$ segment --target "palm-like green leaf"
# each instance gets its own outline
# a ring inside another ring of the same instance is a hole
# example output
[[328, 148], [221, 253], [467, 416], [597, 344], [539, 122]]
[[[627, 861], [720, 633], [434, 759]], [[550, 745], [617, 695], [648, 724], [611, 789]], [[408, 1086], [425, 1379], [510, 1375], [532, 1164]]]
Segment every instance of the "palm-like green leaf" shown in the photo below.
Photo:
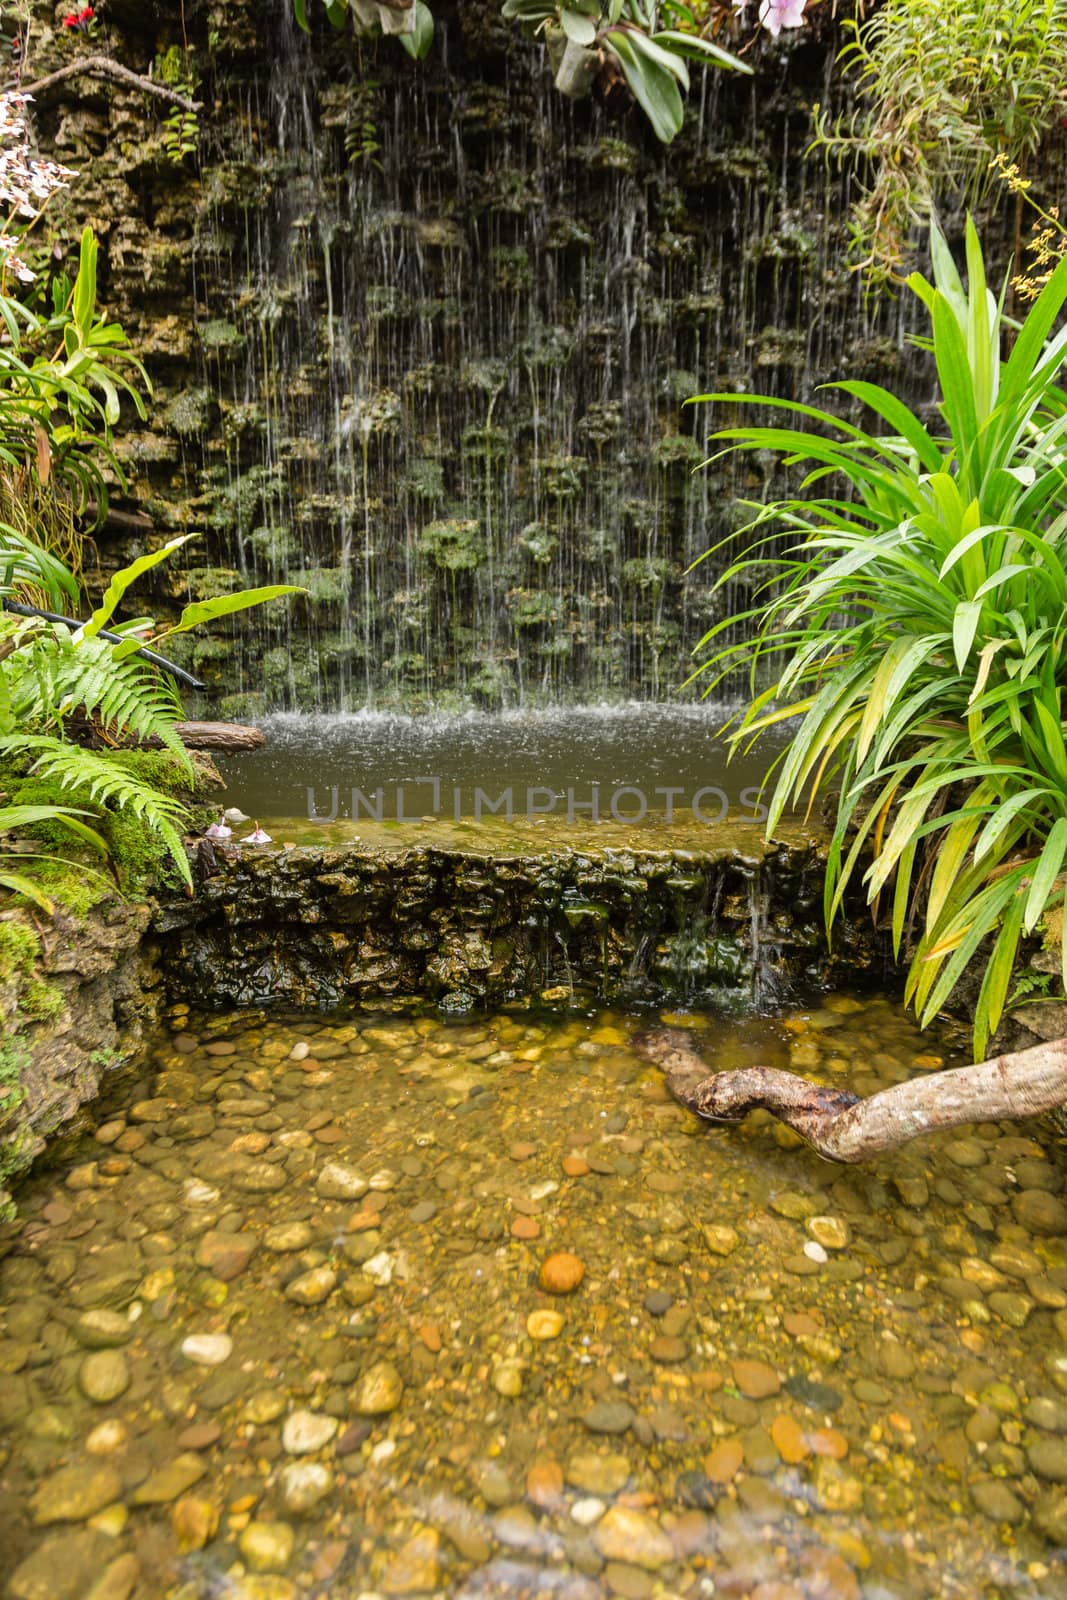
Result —
[[[925, 1022], [944, 1004], [971, 960], [987, 961], [975, 1016], [976, 1048], [998, 1024], [1021, 940], [1063, 896], [1067, 859], [1067, 759], [1062, 698], [1067, 672], [1067, 404], [1056, 381], [1067, 352], [1067, 332], [1053, 333], [1067, 297], [1067, 263], [1056, 269], [1004, 361], [1001, 351], [1003, 307], [988, 291], [977, 235], [968, 222], [966, 286], [941, 235], [932, 237], [933, 281], [910, 279], [930, 316], [944, 428], [932, 433], [889, 390], [853, 381], [833, 386], [862, 403], [889, 432], [872, 431], [812, 406], [754, 396], [703, 396], [707, 403], [770, 406], [789, 415], [790, 426], [742, 422], [717, 431], [718, 454], [769, 449], [806, 474], [798, 497], [752, 511], [759, 542], [725, 568], [719, 587], [762, 574], [750, 612], [718, 623], [701, 644], [710, 653], [693, 674], [718, 682], [744, 665], [756, 692], [729, 734], [735, 749], [791, 713], [802, 719], [777, 773], [767, 824], [836, 782], [837, 818], [827, 860], [827, 922], [839, 915], [849, 885], [861, 871], [872, 904], [892, 887], [891, 925], [896, 948], [919, 926], [907, 991]], [[791, 536], [783, 552], [768, 541], [769, 524]], [[740, 623], [756, 630], [748, 639], [723, 641]]]

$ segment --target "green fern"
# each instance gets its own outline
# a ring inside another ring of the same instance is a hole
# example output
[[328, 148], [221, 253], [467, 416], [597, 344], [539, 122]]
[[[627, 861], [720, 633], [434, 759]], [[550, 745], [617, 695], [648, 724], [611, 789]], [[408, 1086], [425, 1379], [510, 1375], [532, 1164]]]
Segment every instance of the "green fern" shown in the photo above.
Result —
[[[51, 735], [11, 733], [0, 736], [0, 754], [30, 761], [30, 775], [58, 785], [79, 803], [135, 816], [161, 837], [187, 885], [192, 882], [188, 860], [179, 830], [188, 812], [183, 802], [143, 782], [120, 763], [99, 752], [85, 749]], [[188, 767], [188, 757], [183, 750], [183, 764]]]
[[152, 744], [157, 741], [179, 760], [192, 781], [193, 772], [187, 752], [174, 729], [181, 716], [181, 705], [171, 682], [140, 657], [120, 655], [122, 647], [96, 637], [79, 636], [57, 626], [39, 639], [20, 664], [21, 669], [11, 688], [12, 718], [4, 732], [27, 726], [60, 732], [69, 717], [77, 712], [103, 728], [109, 737], [128, 743]]

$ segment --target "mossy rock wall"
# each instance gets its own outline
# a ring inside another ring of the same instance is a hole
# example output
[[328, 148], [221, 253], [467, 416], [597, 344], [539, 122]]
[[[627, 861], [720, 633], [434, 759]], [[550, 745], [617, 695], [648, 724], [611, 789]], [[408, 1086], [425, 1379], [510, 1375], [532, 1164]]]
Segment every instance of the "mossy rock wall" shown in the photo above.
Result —
[[881, 971], [885, 951], [858, 920], [829, 955], [821, 924], [822, 859], [816, 846], [689, 850], [560, 850], [505, 856], [424, 847], [387, 851], [354, 845], [341, 849], [297, 848], [224, 860], [194, 900], [164, 907], [156, 923], [169, 998], [217, 1005], [370, 1003], [425, 1000], [455, 1011], [515, 1002], [545, 1004], [709, 1002], [742, 1010], [773, 1001], [795, 985], [821, 982], [837, 972]]
[[[187, 34], [205, 102], [199, 160], [168, 161], [157, 107], [136, 91], [88, 79], [43, 92], [37, 109], [43, 145], [83, 174], [51, 222], [60, 254], [89, 219], [102, 237], [102, 296], [145, 356], [156, 390], [149, 424], [132, 426], [119, 445], [131, 486], [99, 544], [103, 573], [177, 531], [201, 535], [186, 570], [154, 573], [157, 606], [279, 578], [305, 585], [308, 597], [179, 645], [225, 715], [252, 716], [273, 705], [495, 706], [523, 701], [667, 696], [686, 678], [695, 640], [746, 593], [713, 591], [716, 564], [685, 570], [777, 485], [766, 462], [720, 463], [695, 474], [709, 429], [726, 413], [682, 404], [695, 391], [752, 389], [811, 399], [819, 383], [845, 375], [908, 383], [908, 299], [868, 307], [844, 261], [843, 182], [806, 149], [838, 37], [812, 28], [757, 45], [755, 80], [712, 73], [694, 91], [684, 132], [664, 151], [622, 93], [573, 105], [554, 92], [540, 52], [501, 21], [496, 0], [439, 1], [439, 43], [427, 64], [414, 66], [392, 40], [360, 47], [325, 27], [309, 42], [294, 28], [287, 0], [185, 5]], [[107, 48], [142, 72], [181, 43], [181, 7], [112, 2], [102, 22]], [[33, 4], [32, 75], [100, 45], [66, 37], [51, 6]]]
[[106, 1077], [121, 1068], [134, 1055], [145, 1032], [157, 1019], [160, 992], [153, 946], [147, 935], [151, 919], [150, 906], [106, 895], [86, 914], [76, 918], [61, 909], [43, 934], [25, 912], [8, 910], [0, 918], [0, 1214], [8, 1206], [7, 1186], [60, 1134], [77, 1127], [81, 1110], [95, 1100]]

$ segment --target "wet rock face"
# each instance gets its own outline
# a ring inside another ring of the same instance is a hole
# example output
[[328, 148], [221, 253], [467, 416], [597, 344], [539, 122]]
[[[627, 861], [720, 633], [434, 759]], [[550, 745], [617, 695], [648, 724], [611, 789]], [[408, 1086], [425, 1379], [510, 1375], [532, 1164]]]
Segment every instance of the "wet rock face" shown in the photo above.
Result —
[[[60, 1134], [76, 1124], [85, 1107], [95, 1100], [105, 1079], [131, 1058], [146, 1030], [157, 1018], [159, 991], [153, 951], [145, 941], [150, 919], [149, 907], [116, 900], [97, 907], [76, 921], [61, 910], [49, 938], [35, 948], [31, 987], [26, 986], [27, 972], [14, 969], [0, 981], [0, 1213], [5, 1205], [5, 1182], [23, 1170]], [[86, 1168], [82, 1180], [91, 1188], [97, 1180], [94, 1172]], [[46, 994], [47, 1008], [35, 1009], [34, 1000]]]
[[[692, 851], [551, 851], [528, 857], [479, 856], [424, 847], [389, 853], [354, 845], [341, 851], [301, 848], [227, 862], [196, 899], [167, 906], [155, 921], [170, 998], [203, 1001], [207, 981], [215, 1003], [245, 1004], [276, 1000], [308, 1005], [418, 995], [454, 1012], [528, 996], [550, 1003], [577, 999], [711, 999], [727, 1004], [769, 999], [801, 978], [819, 978], [831, 970], [817, 910], [822, 868], [815, 847]], [[881, 951], [855, 925], [835, 948], [834, 959], [857, 971], [881, 959]]]
[[[242, 1], [185, 8], [111, 0], [107, 48], [139, 72], [188, 38], [206, 103], [200, 161], [168, 162], [158, 113], [136, 90], [80, 79], [43, 94], [37, 109], [43, 150], [82, 173], [72, 195], [70, 245], [88, 216], [101, 234], [101, 279], [109, 313], [121, 319], [147, 363], [156, 393], [150, 417], [117, 441], [134, 487], [101, 546], [104, 573], [165, 532], [199, 532], [187, 588], [199, 600], [247, 578], [303, 582], [309, 596], [292, 609], [184, 646], [226, 711], [308, 703], [497, 704], [578, 689], [588, 697], [662, 694], [689, 675], [689, 649], [719, 615], [711, 564], [685, 579], [687, 566], [743, 518], [736, 505], [754, 486], [729, 464], [693, 476], [710, 419], [684, 399], [717, 388], [805, 394], [832, 377], [897, 378], [900, 305], [867, 316], [857, 337], [852, 275], [826, 269], [840, 230], [841, 185], [817, 155], [805, 162], [812, 101], [826, 99], [825, 67], [836, 41], [807, 34], [803, 48], [756, 53], [759, 85], [712, 73], [679, 140], [666, 152], [620, 93], [571, 106], [554, 91], [540, 51], [501, 21], [498, 0], [438, 0], [439, 45], [418, 72], [391, 40], [355, 59], [350, 37], [322, 28], [309, 43], [291, 24], [291, 7]], [[49, 0], [33, 0], [33, 73], [69, 64], [73, 44]], [[139, 592], [159, 603], [185, 598], [185, 585], [162, 567]]]

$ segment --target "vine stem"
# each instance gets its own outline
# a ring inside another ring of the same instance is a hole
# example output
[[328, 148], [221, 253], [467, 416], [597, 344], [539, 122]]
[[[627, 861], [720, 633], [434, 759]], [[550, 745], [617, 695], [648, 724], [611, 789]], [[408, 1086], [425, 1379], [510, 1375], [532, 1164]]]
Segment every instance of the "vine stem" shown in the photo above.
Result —
[[108, 78], [142, 91], [192, 113], [202, 108], [204, 102], [194, 100], [167, 86], [135, 72], [101, 53], [83, 57], [31, 83], [20, 85], [20, 93], [33, 96], [57, 84], [79, 76], [94, 76]]

